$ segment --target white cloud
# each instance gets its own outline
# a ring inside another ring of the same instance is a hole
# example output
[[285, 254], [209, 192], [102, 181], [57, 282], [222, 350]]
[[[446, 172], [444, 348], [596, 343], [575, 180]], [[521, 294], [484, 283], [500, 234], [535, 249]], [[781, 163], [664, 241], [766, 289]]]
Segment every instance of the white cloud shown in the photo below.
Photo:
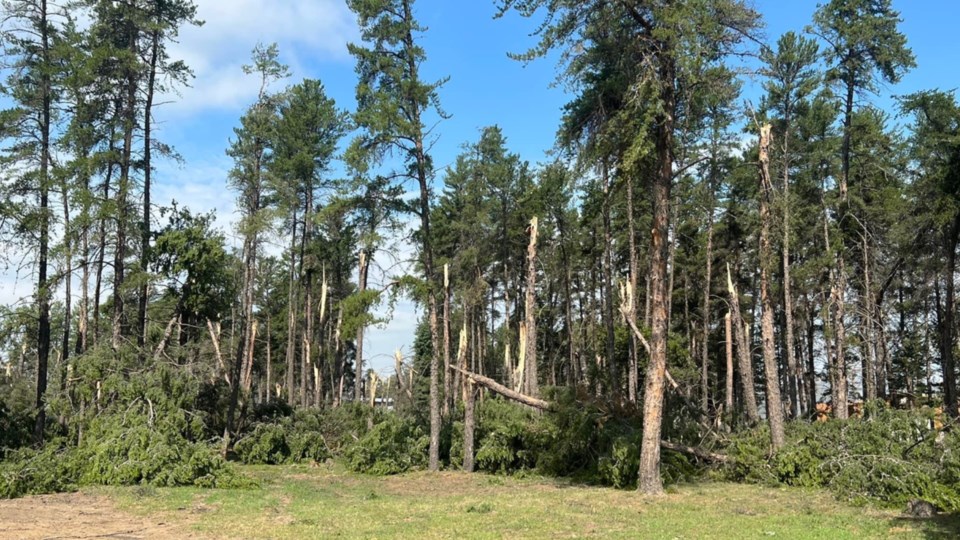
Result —
[[[153, 202], [159, 206], [169, 206], [172, 200], [176, 200], [179, 206], [188, 208], [195, 213], [205, 213], [212, 210], [216, 212], [215, 227], [226, 235], [228, 245], [234, 245], [233, 233], [238, 216], [236, 214], [236, 193], [228, 188], [227, 179], [230, 167], [230, 160], [225, 155], [223, 158], [208, 161], [194, 160], [182, 167], [175, 162], [167, 160], [159, 163], [157, 173], [157, 181], [153, 196]], [[157, 226], [163, 226], [161, 221]]]
[[189, 114], [208, 109], [235, 109], [250, 102], [258, 90], [256, 78], [242, 74], [241, 66], [247, 62], [256, 43], [278, 43], [282, 61], [289, 64], [295, 73], [303, 71], [299, 68], [309, 59], [299, 55], [308, 55], [310, 60], [347, 60], [346, 44], [358, 38], [354, 16], [342, 1], [333, 0], [196, 0], [199, 19], [206, 22], [202, 27], [182, 27], [178, 42], [170, 46], [171, 58], [184, 60], [194, 71], [196, 76], [189, 88], [182, 89], [183, 99], [176, 99], [169, 109], [171, 113]]

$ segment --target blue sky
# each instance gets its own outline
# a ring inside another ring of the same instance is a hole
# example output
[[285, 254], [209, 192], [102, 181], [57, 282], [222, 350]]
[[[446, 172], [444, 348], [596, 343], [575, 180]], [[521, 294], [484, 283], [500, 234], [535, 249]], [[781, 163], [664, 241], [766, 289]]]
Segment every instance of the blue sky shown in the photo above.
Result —
[[[322, 79], [328, 93], [342, 107], [352, 110], [355, 79], [352, 61], [345, 44], [358, 38], [353, 17], [341, 0], [195, 0], [205, 27], [185, 29], [171, 54], [186, 61], [197, 74], [192, 86], [158, 110], [159, 137], [176, 148], [185, 160], [181, 166], [171, 162], [158, 165], [154, 200], [163, 205], [173, 199], [198, 211], [217, 210], [219, 224], [228, 232], [234, 217], [235, 195], [225, 187], [230, 163], [224, 152], [236, 121], [256, 95], [256, 80], [242, 74], [240, 66], [248, 61], [250, 51], [257, 42], [278, 42], [282, 59], [292, 67], [291, 84], [305, 77]], [[522, 19], [513, 13], [494, 21], [495, 6], [491, 0], [417, 0], [416, 16], [428, 30], [421, 40], [429, 58], [422, 72], [427, 81], [451, 77], [440, 92], [443, 108], [452, 116], [437, 127], [433, 157], [439, 171], [452, 162], [463, 143], [475, 141], [481, 128], [495, 123], [502, 128], [512, 150], [531, 162], [541, 161], [552, 144], [566, 95], [555, 83], [556, 59], [544, 59], [525, 65], [507, 58], [507, 52], [522, 52], [536, 41], [530, 35], [538, 21]], [[960, 2], [953, 0], [894, 0], [904, 19], [902, 26], [919, 64], [898, 86], [883, 89], [873, 102], [889, 108], [892, 95], [932, 88], [952, 89], [960, 86], [957, 64], [960, 48], [952, 35], [960, 18]], [[366, 349], [375, 367], [385, 373], [392, 370], [392, 350], [409, 345], [416, 316], [409, 302], [398, 304], [394, 321], [385, 329], [370, 329]], [[766, 42], [771, 43], [786, 30], [803, 31], [818, 3], [810, 0], [757, 0], [754, 4], [766, 19]], [[30, 278], [17, 280], [9, 271], [0, 273], [0, 302], [10, 302], [31, 294]], [[756, 96], [756, 83], [747, 83], [747, 94]]]

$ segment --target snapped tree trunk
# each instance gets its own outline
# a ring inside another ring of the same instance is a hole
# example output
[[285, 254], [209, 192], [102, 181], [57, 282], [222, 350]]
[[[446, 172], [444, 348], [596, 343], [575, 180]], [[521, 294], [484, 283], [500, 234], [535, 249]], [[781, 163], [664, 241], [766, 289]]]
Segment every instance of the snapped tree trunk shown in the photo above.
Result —
[[763, 125], [760, 130], [759, 161], [761, 187], [760, 202], [760, 218], [761, 222], [759, 255], [760, 262], [761, 332], [766, 388], [767, 417], [771, 432], [772, 449], [775, 453], [786, 445], [783, 410], [779, 382], [779, 372], [775, 352], [774, 323], [773, 303], [769, 288], [770, 275], [773, 262], [773, 253], [770, 242], [771, 218], [770, 208], [773, 188], [769, 170], [769, 150], [771, 139], [771, 125]]

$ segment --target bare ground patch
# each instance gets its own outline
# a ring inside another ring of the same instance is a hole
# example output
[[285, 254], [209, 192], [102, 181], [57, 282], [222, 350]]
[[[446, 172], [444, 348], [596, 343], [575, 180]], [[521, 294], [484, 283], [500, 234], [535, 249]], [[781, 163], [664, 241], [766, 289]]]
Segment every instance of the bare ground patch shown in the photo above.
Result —
[[183, 529], [181, 525], [167, 522], [162, 516], [140, 517], [121, 511], [106, 497], [83, 493], [69, 493], [52, 495], [34, 496], [11, 500], [0, 500], [0, 539], [35, 540], [74, 539], [150, 539], [201, 538], [199, 534]]

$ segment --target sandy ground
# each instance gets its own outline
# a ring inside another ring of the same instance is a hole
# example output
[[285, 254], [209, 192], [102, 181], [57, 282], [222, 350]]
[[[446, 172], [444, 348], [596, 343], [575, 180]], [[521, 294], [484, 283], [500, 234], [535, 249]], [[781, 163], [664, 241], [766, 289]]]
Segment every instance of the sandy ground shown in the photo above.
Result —
[[122, 512], [107, 498], [83, 493], [62, 494], [28, 497], [12, 500], [0, 500], [0, 540], [102, 539], [162, 539], [201, 538], [197, 535], [165, 521], [161, 517], [141, 517]]

